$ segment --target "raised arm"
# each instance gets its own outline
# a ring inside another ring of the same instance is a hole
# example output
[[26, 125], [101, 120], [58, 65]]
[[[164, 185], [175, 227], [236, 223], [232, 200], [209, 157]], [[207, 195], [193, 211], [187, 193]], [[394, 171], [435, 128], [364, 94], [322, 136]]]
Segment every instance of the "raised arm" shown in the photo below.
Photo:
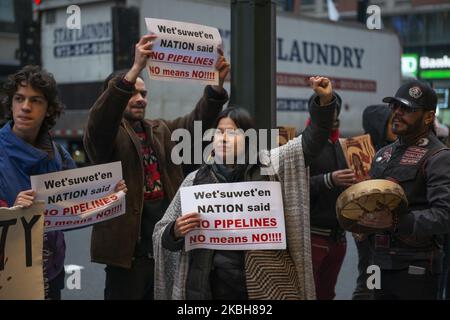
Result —
[[315, 157], [319, 155], [322, 149], [326, 143], [332, 127], [337, 100], [333, 93], [331, 81], [327, 78], [323, 77], [311, 77], [310, 80], [311, 87], [314, 91], [316, 95], [311, 101], [310, 109], [311, 123], [304, 131], [302, 134], [302, 143], [305, 163], [307, 167]]
[[170, 130], [173, 131], [179, 128], [183, 128], [189, 130], [192, 135], [194, 134], [194, 121], [202, 121], [202, 125], [203, 131], [212, 127], [217, 116], [222, 109], [224, 104], [228, 101], [228, 95], [226, 91], [223, 87], [224, 82], [230, 70], [230, 64], [223, 55], [223, 51], [218, 49], [219, 57], [215, 67], [219, 72], [219, 85], [213, 86], [209, 85], [205, 87], [203, 95], [197, 103], [193, 111], [186, 115], [166, 122]]
[[94, 104], [89, 113], [88, 119], [84, 136], [84, 145], [91, 160], [98, 164], [109, 160], [115, 145], [115, 140], [117, 136], [124, 112], [130, 99], [134, 95], [136, 81], [140, 73], [145, 67], [151, 52], [155, 35], [144, 35], [135, 46], [135, 58], [132, 68], [122, 77], [119, 76], [111, 78], [106, 89]]
[[320, 153], [328, 138], [331, 130], [336, 106], [337, 99], [333, 94], [330, 80], [323, 77], [311, 77], [310, 81], [312, 89], [316, 92], [316, 98], [312, 100], [312, 104], [310, 109], [311, 119], [311, 123], [301, 135], [291, 140], [286, 144], [270, 151], [270, 157], [273, 169], [279, 174], [282, 180], [285, 170], [286, 160], [295, 163], [299, 170], [306, 166]]

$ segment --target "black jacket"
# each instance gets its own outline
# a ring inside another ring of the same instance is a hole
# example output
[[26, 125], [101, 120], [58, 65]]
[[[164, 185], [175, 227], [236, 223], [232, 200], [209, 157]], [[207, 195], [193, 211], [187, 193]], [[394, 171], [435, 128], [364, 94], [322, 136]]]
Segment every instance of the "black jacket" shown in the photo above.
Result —
[[[370, 173], [371, 177], [375, 179], [387, 179], [395, 181], [403, 187], [408, 201], [408, 207], [405, 213], [400, 213], [398, 227], [395, 233], [386, 232], [390, 237], [390, 244], [388, 249], [374, 249], [374, 257], [376, 262], [381, 268], [388, 269], [406, 268], [412, 261], [416, 265], [433, 268], [437, 273], [440, 265], [439, 258], [434, 251], [440, 235], [450, 233], [450, 171], [447, 167], [450, 163], [450, 152], [437, 138], [434, 134], [430, 133], [426, 138], [419, 139], [415, 144], [408, 145], [398, 141], [379, 150], [374, 159]], [[434, 262], [433, 266], [429, 266], [430, 262]]]
[[340, 226], [336, 217], [336, 201], [340, 194], [345, 188], [335, 186], [332, 181], [331, 174], [334, 171], [347, 168], [347, 166], [342, 149], [339, 142], [334, 143], [329, 140], [318, 157], [313, 160], [310, 165], [310, 215], [311, 227], [337, 230], [336, 229]]

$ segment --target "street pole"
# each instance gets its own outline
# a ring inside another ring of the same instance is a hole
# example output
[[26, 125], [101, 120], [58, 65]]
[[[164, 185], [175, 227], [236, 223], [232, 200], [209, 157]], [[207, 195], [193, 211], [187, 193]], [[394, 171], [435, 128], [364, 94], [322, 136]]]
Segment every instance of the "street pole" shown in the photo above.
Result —
[[246, 108], [254, 118], [258, 129], [270, 129], [276, 127], [276, 61], [275, 56], [276, 44], [276, 0], [231, 0], [231, 61], [232, 65], [231, 76], [231, 104]]

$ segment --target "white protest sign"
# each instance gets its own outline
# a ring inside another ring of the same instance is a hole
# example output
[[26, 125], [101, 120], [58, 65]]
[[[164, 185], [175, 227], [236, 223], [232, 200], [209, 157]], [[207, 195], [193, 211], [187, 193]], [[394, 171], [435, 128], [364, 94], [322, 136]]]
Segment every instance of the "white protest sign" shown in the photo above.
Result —
[[286, 239], [284, 213], [280, 182], [242, 182], [240, 183], [231, 183], [209, 184], [180, 188], [182, 214], [196, 212], [200, 214], [202, 220], [199, 228], [192, 231], [185, 236], [185, 247], [186, 251], [199, 248], [203, 248], [223, 250], [250, 250], [273, 249], [286, 249]]
[[0, 300], [29, 300], [44, 300], [43, 255], [44, 212], [45, 208], [44, 202], [35, 202], [30, 208], [24, 209], [20, 207], [6, 208], [0, 208]]
[[114, 189], [116, 185], [122, 178], [122, 170], [120, 161], [107, 164], [57, 172], [35, 176], [31, 176], [31, 183], [32, 189], [36, 191], [36, 199], [45, 201], [46, 205], [44, 226], [46, 231], [62, 230], [82, 227], [107, 220], [124, 214], [126, 209], [125, 200], [125, 194], [121, 191], [115, 194]]
[[146, 25], [149, 33], [157, 35], [147, 67], [151, 79], [175, 81], [180, 80], [186, 81], [187, 80], [198, 83], [216, 85], [219, 83], [219, 75], [215, 67], [218, 56], [218, 47], [221, 46], [222, 40], [217, 28], [189, 23], [161, 19], [145, 18]]

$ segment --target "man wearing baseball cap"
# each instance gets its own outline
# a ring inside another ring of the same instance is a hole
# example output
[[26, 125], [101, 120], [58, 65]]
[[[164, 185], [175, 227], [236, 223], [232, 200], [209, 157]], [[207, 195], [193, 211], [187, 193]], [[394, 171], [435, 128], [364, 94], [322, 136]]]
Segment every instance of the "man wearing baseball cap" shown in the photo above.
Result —
[[439, 141], [434, 132], [434, 124], [437, 96], [433, 89], [425, 83], [415, 80], [403, 84], [393, 97], [387, 97], [382, 100], [389, 104], [392, 114], [392, 132], [398, 136], [397, 140], [379, 150], [373, 160], [370, 174], [373, 179], [389, 179], [403, 186], [408, 202], [407, 208], [391, 211], [383, 208], [375, 214], [365, 214], [358, 223], [362, 225], [379, 229], [378, 233], [369, 235], [369, 239], [372, 256], [372, 264], [381, 267], [381, 288], [372, 290], [374, 299], [437, 299], [439, 277], [442, 267], [442, 236], [450, 232], [450, 171], [448, 167], [450, 163], [450, 150]]

